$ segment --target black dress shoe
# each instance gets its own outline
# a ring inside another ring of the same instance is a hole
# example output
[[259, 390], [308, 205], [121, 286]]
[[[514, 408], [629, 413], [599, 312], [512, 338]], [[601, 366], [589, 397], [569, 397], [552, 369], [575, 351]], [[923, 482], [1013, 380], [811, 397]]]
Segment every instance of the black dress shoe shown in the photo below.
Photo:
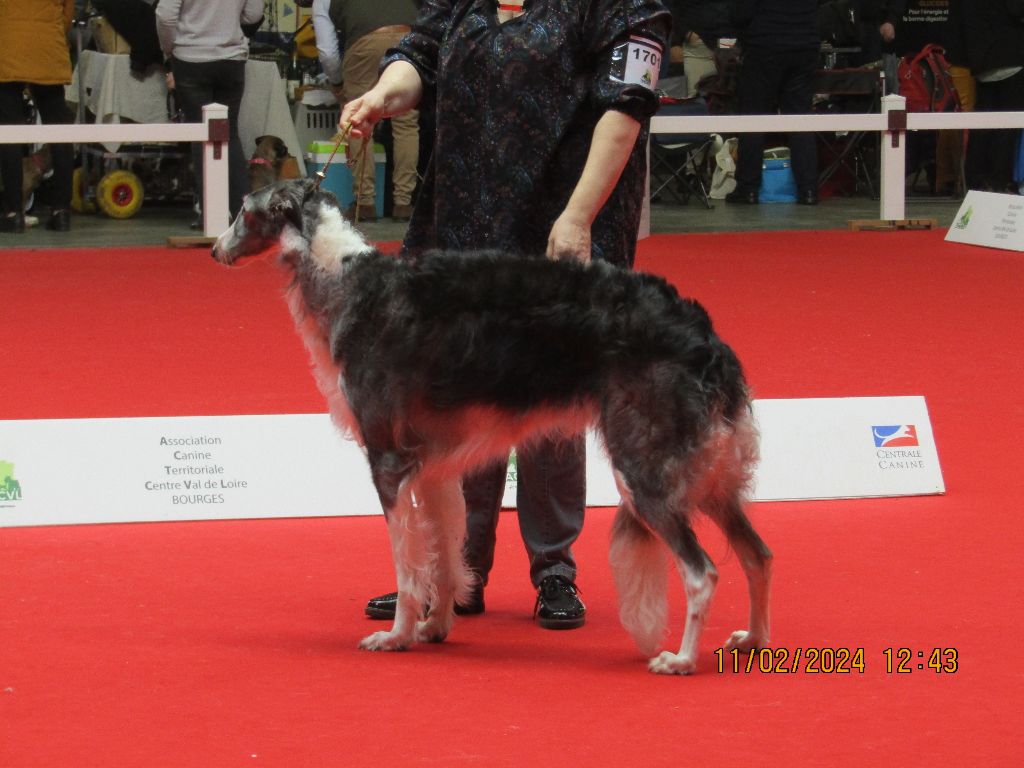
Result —
[[7, 233], [24, 233], [25, 229], [25, 218], [23, 213], [13, 213], [0, 216], [0, 232]]
[[66, 209], [54, 209], [51, 214], [50, 218], [46, 225], [46, 228], [53, 231], [65, 232], [70, 231], [70, 212]]
[[754, 205], [759, 204], [759, 193], [756, 191], [744, 191], [737, 188], [732, 192], [726, 195], [725, 200], [727, 203], [740, 204], [749, 204]]
[[[381, 620], [394, 620], [396, 610], [398, 593], [392, 592], [369, 600], [364, 612], [369, 618]], [[464, 605], [456, 603], [454, 609], [454, 613], [461, 616], [468, 615], [475, 615], [483, 613], [485, 609], [482, 586], [475, 586], [472, 592], [469, 602]]]
[[797, 198], [796, 202], [801, 205], [813, 206], [818, 204], [818, 195], [816, 191], [812, 190], [806, 190], [808, 191], [799, 192]]
[[540, 584], [534, 614], [542, 628], [553, 629], [571, 629], [581, 627], [585, 622], [586, 608], [578, 596], [576, 587], [570, 580], [558, 575], [544, 577]]

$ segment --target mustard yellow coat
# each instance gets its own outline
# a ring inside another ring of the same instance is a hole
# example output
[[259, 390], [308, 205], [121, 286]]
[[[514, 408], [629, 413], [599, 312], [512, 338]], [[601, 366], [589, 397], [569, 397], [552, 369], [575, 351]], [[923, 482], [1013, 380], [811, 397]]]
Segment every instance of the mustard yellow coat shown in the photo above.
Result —
[[0, 82], [23, 82], [48, 85], [70, 83], [72, 70], [67, 35], [74, 12], [75, 0], [0, 0]]

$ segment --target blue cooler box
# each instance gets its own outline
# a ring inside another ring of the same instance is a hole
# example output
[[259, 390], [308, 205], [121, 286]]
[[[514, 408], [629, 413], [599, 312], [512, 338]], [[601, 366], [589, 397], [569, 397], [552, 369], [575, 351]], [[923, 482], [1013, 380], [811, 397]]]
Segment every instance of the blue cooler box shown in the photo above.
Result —
[[762, 174], [762, 184], [759, 194], [759, 201], [764, 202], [795, 202], [797, 198], [797, 190], [794, 176], [792, 172], [790, 159], [786, 158], [771, 159], [767, 158], [763, 161]]
[[[346, 146], [343, 142], [327, 167], [325, 179], [322, 183], [322, 188], [330, 191], [337, 197], [343, 208], [347, 207], [354, 202], [353, 175], [347, 163]], [[375, 167], [375, 206], [378, 218], [384, 216], [385, 169], [386, 159], [383, 144], [373, 144]], [[307, 174], [312, 177], [315, 173], [322, 169], [331, 156], [334, 146], [333, 142], [312, 142], [306, 155]]]

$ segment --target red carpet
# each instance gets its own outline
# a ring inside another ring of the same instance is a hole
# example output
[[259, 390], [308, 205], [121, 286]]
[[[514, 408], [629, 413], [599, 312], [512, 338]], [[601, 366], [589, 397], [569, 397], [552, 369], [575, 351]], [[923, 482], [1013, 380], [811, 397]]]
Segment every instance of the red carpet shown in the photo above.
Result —
[[[923, 394], [927, 398], [949, 493], [945, 497], [754, 505], [752, 516], [777, 556], [773, 594], [776, 649], [864, 648], [864, 674], [718, 673], [714, 650], [729, 633], [745, 623], [746, 603], [738, 565], [712, 530], [702, 530], [723, 577], [704, 640], [701, 674], [684, 680], [650, 676], [617, 620], [605, 550], [611, 511], [591, 510], [576, 550], [589, 623], [579, 632], [543, 632], [529, 620], [533, 597], [514, 515], [503, 515], [485, 616], [460, 620], [449, 642], [394, 655], [356, 652], [357, 639], [378, 626], [361, 616], [363, 601], [392, 584], [385, 529], [379, 517], [17, 529], [0, 529], [0, 765], [11, 768], [46, 766], [240, 766], [542, 765], [566, 762], [602, 766], [747, 763], [778, 766], [1011, 766], [1024, 759], [1024, 687], [1011, 642], [1023, 621], [1020, 435], [1024, 426], [1020, 293], [1024, 272], [1021, 255], [948, 245], [938, 233], [801, 233], [653, 237], [642, 244], [639, 267], [664, 274], [708, 307], [723, 336], [736, 346], [759, 398]], [[266, 264], [226, 271], [199, 251], [113, 249], [105, 251], [1, 251], [3, 355], [0, 419], [323, 411], [279, 293], [283, 280]], [[889, 675], [883, 649], [956, 648], [960, 668], [950, 675], [921, 670]], [[673, 647], [680, 640], [682, 589], [674, 587]]]

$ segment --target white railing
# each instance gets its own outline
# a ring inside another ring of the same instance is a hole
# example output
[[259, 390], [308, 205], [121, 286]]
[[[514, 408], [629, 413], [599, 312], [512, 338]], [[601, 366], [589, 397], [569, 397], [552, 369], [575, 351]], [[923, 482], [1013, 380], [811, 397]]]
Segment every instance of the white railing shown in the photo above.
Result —
[[203, 234], [208, 237], [214, 237], [222, 233], [229, 225], [228, 184], [228, 158], [227, 143], [229, 138], [228, 111], [225, 105], [211, 104], [203, 107], [203, 123], [171, 123], [0, 125], [0, 143], [67, 143], [86, 144], [90, 143], [161, 142], [202, 142], [204, 146], [203, 201]]
[[[891, 95], [882, 98], [882, 112], [873, 114], [670, 116], [654, 116], [651, 121], [651, 133], [726, 134], [751, 132], [774, 133], [846, 131], [877, 131], [882, 133], [880, 169], [880, 220], [897, 221], [905, 218], [905, 131], [914, 130], [1024, 128], [1024, 112], [907, 113], [903, 96]], [[204, 142], [204, 176], [203, 233], [209, 237], [216, 237], [229, 226], [227, 145], [228, 137], [227, 107], [218, 103], [203, 107], [203, 123], [32, 125], [0, 125], [0, 143], [61, 143]], [[641, 237], [650, 233], [648, 226], [642, 228]]]
[[1024, 112], [907, 113], [905, 109], [905, 97], [890, 94], [882, 99], [882, 112], [871, 114], [787, 115], [655, 116], [651, 120], [651, 133], [726, 134], [754, 132], [771, 133], [850, 131], [877, 131], [882, 133], [880, 169], [880, 220], [896, 221], [905, 219], [905, 184], [906, 170], [904, 133], [912, 130], [1024, 128]]

